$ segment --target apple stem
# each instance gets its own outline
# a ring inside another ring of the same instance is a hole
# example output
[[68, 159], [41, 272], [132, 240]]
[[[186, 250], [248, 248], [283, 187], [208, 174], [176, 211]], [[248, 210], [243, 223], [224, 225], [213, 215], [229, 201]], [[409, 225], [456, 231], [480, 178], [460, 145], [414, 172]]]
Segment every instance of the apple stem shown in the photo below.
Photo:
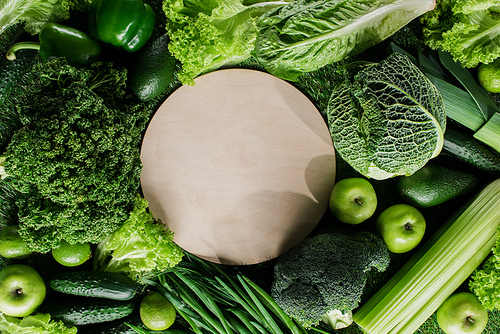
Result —
[[358, 198], [357, 197], [354, 201], [359, 205], [361, 205], [361, 206], [365, 204], [364, 201]]
[[16, 297], [22, 294], [23, 293], [23, 289], [22, 288], [18, 288], [16, 289], [11, 292], [12, 296], [12, 297]]
[[406, 223], [404, 227], [405, 227], [405, 230], [411, 230], [412, 229], [412, 225], [410, 223]]

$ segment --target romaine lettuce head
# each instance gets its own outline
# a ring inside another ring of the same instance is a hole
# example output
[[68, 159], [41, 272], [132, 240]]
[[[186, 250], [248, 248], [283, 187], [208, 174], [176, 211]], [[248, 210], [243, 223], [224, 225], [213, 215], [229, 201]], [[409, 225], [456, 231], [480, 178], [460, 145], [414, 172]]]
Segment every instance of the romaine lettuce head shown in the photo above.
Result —
[[0, 313], [0, 333], [5, 334], [77, 334], [77, 327], [66, 327], [64, 323], [61, 321], [52, 320], [50, 314], [40, 314], [30, 315], [23, 318], [17, 318], [8, 316]]
[[337, 86], [332, 93], [327, 109], [328, 123], [335, 148], [342, 158], [361, 174], [369, 178], [384, 179], [399, 175], [411, 175], [426, 164], [428, 160], [436, 156], [441, 152], [446, 119], [442, 98], [438, 90], [406, 56], [394, 53], [385, 60], [377, 64], [363, 66], [361, 70], [351, 76], [347, 75], [345, 81]]
[[324, 66], [360, 53], [370, 47], [384, 40], [406, 25], [415, 18], [435, 7], [435, 0], [298, 0], [284, 6], [270, 10], [261, 17], [258, 22], [259, 31], [257, 37], [255, 51], [256, 57], [270, 73], [287, 80], [294, 80], [303, 73], [314, 71]]

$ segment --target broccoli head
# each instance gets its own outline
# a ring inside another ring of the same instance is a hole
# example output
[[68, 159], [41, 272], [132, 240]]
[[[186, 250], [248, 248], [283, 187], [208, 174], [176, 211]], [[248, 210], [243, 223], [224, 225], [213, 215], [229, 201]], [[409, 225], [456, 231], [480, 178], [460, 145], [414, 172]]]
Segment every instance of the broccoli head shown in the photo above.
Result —
[[323, 316], [335, 310], [346, 313], [356, 308], [360, 301], [367, 279], [367, 272], [374, 268], [381, 272], [385, 270], [389, 263], [389, 252], [381, 239], [372, 233], [366, 232], [358, 232], [336, 231], [322, 233], [309, 237], [293, 248], [278, 258], [274, 268], [274, 277], [271, 289], [271, 295], [284, 312], [307, 328], [319, 324]]

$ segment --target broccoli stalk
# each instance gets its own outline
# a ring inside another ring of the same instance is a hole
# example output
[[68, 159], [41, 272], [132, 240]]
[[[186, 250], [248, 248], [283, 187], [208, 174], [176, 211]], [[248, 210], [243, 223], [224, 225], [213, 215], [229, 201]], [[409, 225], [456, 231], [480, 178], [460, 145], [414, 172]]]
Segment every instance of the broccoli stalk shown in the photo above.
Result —
[[389, 252], [381, 239], [372, 233], [366, 232], [359, 232], [355, 233], [335, 231], [322, 233], [308, 238], [278, 258], [274, 268], [274, 278], [271, 289], [271, 295], [284, 312], [307, 328], [317, 325], [322, 321], [338, 328], [339, 322], [349, 325], [352, 320], [349, 316], [350, 312], [358, 306], [367, 280], [367, 274], [373, 267], [381, 272], [385, 270], [389, 264]]

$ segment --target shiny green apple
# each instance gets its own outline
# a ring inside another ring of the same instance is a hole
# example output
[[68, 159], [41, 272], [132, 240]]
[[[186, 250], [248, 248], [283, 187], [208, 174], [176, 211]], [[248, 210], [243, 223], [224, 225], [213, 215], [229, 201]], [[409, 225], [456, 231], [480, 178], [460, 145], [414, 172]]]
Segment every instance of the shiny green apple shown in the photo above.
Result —
[[46, 294], [46, 286], [42, 278], [37, 271], [28, 265], [18, 264], [13, 264], [6, 267], [0, 271], [0, 312], [13, 317], [23, 317], [29, 315], [33, 312], [41, 305], [45, 298]]
[[363, 178], [353, 177], [355, 178], [346, 178], [336, 183], [330, 195], [329, 206], [331, 212], [339, 221], [350, 224], [359, 224], [372, 216], [376, 210], [377, 204], [377, 197], [374, 189], [370, 182]]
[[488, 321], [488, 314], [484, 306], [482, 305], [474, 294], [469, 292], [457, 292], [448, 297], [438, 309], [436, 315], [438, 324], [443, 331], [447, 334], [460, 334], [464, 333], [473, 334], [478, 334], [482, 333], [486, 326]]
[[412, 206], [405, 204], [396, 204], [384, 210], [379, 216], [376, 222], [376, 232], [384, 241], [389, 251], [396, 253], [404, 253], [409, 251], [416, 247], [424, 237], [426, 226], [426, 220], [419, 210]]

